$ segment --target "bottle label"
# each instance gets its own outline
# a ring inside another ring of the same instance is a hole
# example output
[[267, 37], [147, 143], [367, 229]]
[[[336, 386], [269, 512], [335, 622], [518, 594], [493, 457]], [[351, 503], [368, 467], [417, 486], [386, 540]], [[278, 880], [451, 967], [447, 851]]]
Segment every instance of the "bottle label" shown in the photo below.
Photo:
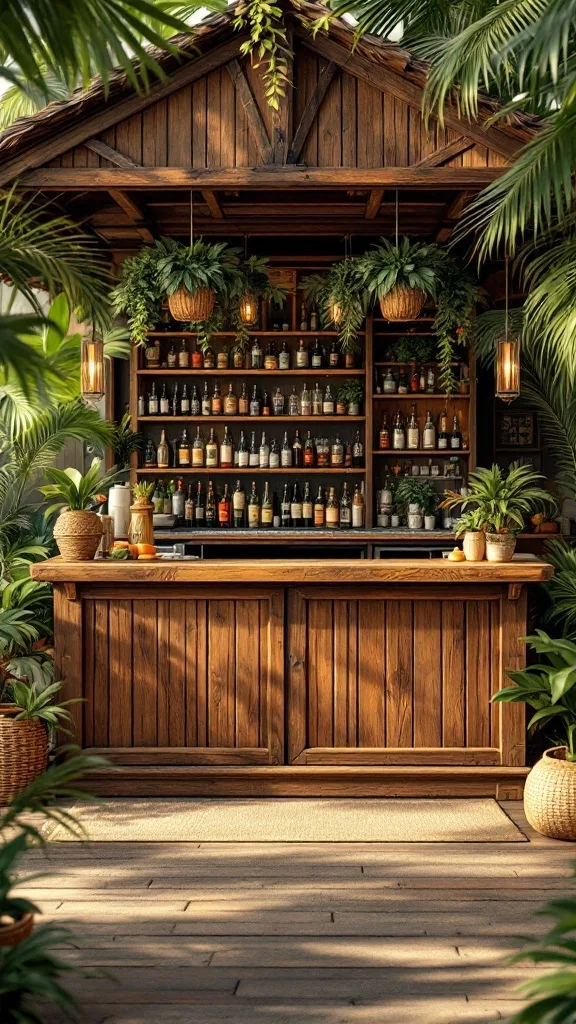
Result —
[[303, 512], [303, 508], [302, 503], [298, 502], [291, 502], [290, 507], [290, 514], [292, 520], [298, 520], [302, 519]]
[[259, 468], [269, 468], [269, 452], [260, 450], [259, 457]]
[[190, 404], [188, 398], [182, 398], [181, 403], [181, 407], [180, 409], [181, 415], [187, 415], [190, 410]]
[[338, 508], [334, 506], [326, 506], [326, 513], [325, 517], [326, 525], [338, 525], [339, 519], [339, 515]]
[[296, 364], [297, 368], [308, 368], [308, 356], [306, 351], [298, 350], [296, 354]]
[[169, 403], [168, 399], [161, 399], [160, 404], [160, 412], [163, 414], [167, 414], [169, 411]]
[[304, 519], [308, 520], [312, 520], [313, 516], [313, 507], [312, 502], [306, 501], [302, 503], [302, 515]]
[[324, 505], [314, 505], [314, 526], [324, 526]]
[[394, 431], [394, 440], [393, 445], [394, 449], [399, 450], [403, 450], [405, 447], [405, 436], [403, 432], [399, 431]]
[[325, 399], [323, 403], [323, 415], [334, 415], [334, 402], [330, 400]]
[[195, 511], [195, 517], [196, 521], [204, 521], [205, 516], [205, 512], [204, 507], [197, 505]]
[[254, 452], [249, 452], [249, 459], [248, 466], [256, 468], [259, 466], [259, 457], [258, 453]]
[[235, 491], [233, 497], [233, 506], [235, 512], [244, 512], [246, 504], [245, 491]]
[[217, 467], [218, 460], [217, 457], [217, 451], [216, 446], [206, 446], [206, 468], [212, 468]]
[[179, 450], [178, 456], [179, 466], [190, 466], [190, 457], [189, 450], [187, 447]]
[[292, 453], [289, 451], [282, 451], [281, 456], [281, 467], [292, 467]]
[[202, 399], [202, 415], [210, 415], [211, 411], [211, 404], [209, 399]]
[[437, 445], [438, 443], [438, 449], [445, 449], [448, 447], [447, 438], [445, 437], [439, 437], [438, 440]]
[[261, 520], [262, 524], [271, 524], [273, 520], [273, 508], [270, 506], [262, 506]]
[[227, 397], [224, 402], [224, 410], [227, 415], [235, 415], [237, 408], [237, 403], [235, 397]]
[[193, 448], [192, 453], [192, 465], [195, 467], [202, 467], [204, 462], [204, 454], [202, 448]]
[[260, 510], [258, 505], [248, 505], [248, 523], [249, 527], [258, 527], [260, 520]]
[[314, 449], [304, 448], [304, 466], [314, 466]]
[[417, 449], [419, 446], [419, 432], [417, 427], [408, 427], [407, 436], [408, 449]]
[[239, 451], [238, 454], [238, 467], [249, 467], [249, 455], [248, 451]]
[[267, 354], [264, 359], [264, 368], [268, 370], [273, 370], [278, 368], [278, 361], [276, 355]]
[[321, 368], [322, 364], [322, 358], [321, 354], [313, 353], [311, 363], [312, 368]]
[[218, 506], [218, 518], [220, 523], [228, 523], [230, 518], [229, 507], [228, 502], [220, 502]]
[[280, 462], [279, 453], [275, 452], [271, 452], [269, 459], [269, 468], [280, 468]]
[[238, 407], [240, 415], [247, 415], [249, 412], [249, 403], [247, 399], [240, 398]]
[[434, 427], [425, 428], [423, 436], [423, 447], [429, 449], [434, 449], [435, 445], [435, 432]]
[[279, 369], [290, 369], [290, 357], [289, 352], [281, 352], [279, 356]]
[[212, 399], [211, 408], [213, 415], [222, 415], [222, 401], [220, 397], [216, 397]]
[[351, 522], [351, 511], [350, 507], [346, 506], [342, 506], [340, 510], [340, 522], [343, 524], [347, 524]]
[[301, 402], [301, 416], [309, 416], [312, 414], [312, 410], [311, 403], [307, 402]]
[[352, 527], [362, 527], [364, 518], [364, 510], [363, 505], [359, 504], [353, 504], [352, 509]]
[[344, 466], [344, 454], [341, 448], [332, 448], [331, 453], [331, 465], [336, 466]]
[[221, 444], [220, 452], [221, 466], [228, 466], [232, 465], [232, 460], [233, 454], [232, 445], [227, 443], [225, 444]]

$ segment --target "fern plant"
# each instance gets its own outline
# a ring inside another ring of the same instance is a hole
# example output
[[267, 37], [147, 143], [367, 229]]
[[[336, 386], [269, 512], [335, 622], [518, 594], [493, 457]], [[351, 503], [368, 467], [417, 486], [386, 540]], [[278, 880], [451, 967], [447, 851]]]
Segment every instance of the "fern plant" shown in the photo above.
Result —
[[460, 268], [453, 259], [448, 257], [443, 267], [436, 298], [436, 312], [434, 320], [434, 331], [437, 341], [438, 385], [441, 390], [449, 394], [457, 390], [457, 379], [453, 371], [452, 364], [455, 358], [455, 347], [469, 344], [473, 323], [473, 314], [480, 297], [480, 290], [472, 275]]
[[302, 289], [308, 303], [314, 302], [318, 306], [323, 323], [329, 324], [338, 331], [340, 346], [343, 352], [353, 352], [359, 349], [357, 337], [367, 311], [367, 293], [363, 285], [361, 263], [358, 257], [348, 257], [343, 260], [335, 263], [327, 274], [315, 274], [304, 277], [301, 282]]
[[216, 292], [218, 298], [225, 299], [238, 293], [242, 286], [242, 276], [239, 270], [239, 258], [240, 250], [223, 242], [217, 243], [204, 242], [200, 237], [189, 246], [168, 238], [164, 238], [156, 244], [159, 251], [157, 266], [157, 280], [161, 295], [171, 295], [182, 287], [193, 293], [199, 288], [207, 288]]
[[436, 296], [440, 283], [441, 275], [447, 264], [447, 254], [435, 243], [412, 242], [405, 236], [397, 246], [384, 237], [359, 259], [359, 268], [362, 282], [370, 297], [377, 299], [383, 298], [397, 286], [416, 289], [433, 298]]

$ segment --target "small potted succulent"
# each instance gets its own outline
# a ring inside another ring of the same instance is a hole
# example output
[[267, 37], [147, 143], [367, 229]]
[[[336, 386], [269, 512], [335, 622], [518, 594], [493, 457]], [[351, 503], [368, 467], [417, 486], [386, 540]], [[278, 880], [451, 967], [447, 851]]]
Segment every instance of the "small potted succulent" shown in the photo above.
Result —
[[382, 316], [389, 321], [404, 321], [416, 319], [421, 311], [427, 296], [435, 297], [439, 286], [442, 270], [447, 260], [446, 253], [435, 243], [412, 242], [406, 237], [395, 244], [384, 238], [360, 258], [359, 262], [363, 285], [370, 296], [379, 301]]
[[175, 320], [196, 323], [206, 321], [212, 313], [217, 299], [225, 299], [242, 287], [242, 277], [239, 271], [239, 249], [231, 247], [226, 243], [207, 243], [200, 238], [188, 245], [164, 237], [159, 243], [165, 251], [159, 255], [157, 264], [158, 284], [161, 293], [167, 295], [170, 312]]
[[357, 380], [352, 379], [344, 382], [339, 388], [336, 396], [337, 406], [337, 411], [347, 412], [347, 414], [356, 416], [360, 414], [360, 407], [364, 397], [364, 391], [361, 383]]
[[39, 488], [44, 497], [51, 502], [45, 513], [48, 517], [53, 511], [60, 511], [54, 527], [53, 534], [62, 557], [69, 561], [93, 560], [102, 535], [102, 521], [93, 509], [106, 500], [100, 493], [115, 481], [119, 472], [116, 467], [100, 477], [101, 459], [94, 458], [88, 471], [84, 474], [73, 468], [63, 470], [52, 468], [46, 469], [46, 476], [50, 483]]

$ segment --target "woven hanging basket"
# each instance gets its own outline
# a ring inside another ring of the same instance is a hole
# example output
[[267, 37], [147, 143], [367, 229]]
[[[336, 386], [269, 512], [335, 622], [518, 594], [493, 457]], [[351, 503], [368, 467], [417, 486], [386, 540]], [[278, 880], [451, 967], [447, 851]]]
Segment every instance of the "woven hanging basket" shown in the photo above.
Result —
[[81, 561], [93, 559], [99, 545], [102, 534], [102, 520], [92, 511], [73, 511], [69, 510], [61, 512], [55, 524], [53, 534], [62, 557], [67, 561]]
[[419, 290], [398, 285], [380, 299], [380, 307], [383, 318], [389, 321], [407, 321], [416, 319], [420, 315], [425, 299], [425, 294]]
[[533, 767], [526, 780], [524, 792], [524, 807], [528, 823], [539, 833], [549, 838], [576, 841], [576, 763], [565, 760], [565, 747], [555, 747], [546, 751], [540, 761]]
[[31, 913], [25, 913], [21, 918], [8, 924], [0, 924], [0, 947], [14, 947], [24, 939], [29, 937], [32, 932], [34, 921], [34, 915]]
[[0, 705], [0, 805], [5, 804], [47, 769], [48, 757], [48, 740], [46, 726], [39, 719], [26, 719], [15, 721], [14, 717], [22, 710], [12, 705]]
[[176, 320], [186, 322], [190, 321], [195, 322], [206, 320], [212, 313], [215, 302], [215, 294], [212, 290], [205, 288], [198, 288], [193, 293], [184, 288], [180, 288], [167, 298], [171, 316]]

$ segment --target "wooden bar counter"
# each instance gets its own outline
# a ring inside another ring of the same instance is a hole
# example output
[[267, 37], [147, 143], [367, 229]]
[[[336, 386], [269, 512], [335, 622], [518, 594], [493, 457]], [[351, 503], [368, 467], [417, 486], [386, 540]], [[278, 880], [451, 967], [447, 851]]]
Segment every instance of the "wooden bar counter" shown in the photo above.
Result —
[[551, 577], [553, 567], [527, 554], [505, 564], [454, 562], [439, 559], [188, 561], [66, 563], [60, 557], [32, 566], [33, 578], [54, 583], [56, 675], [64, 681], [65, 697], [83, 697], [85, 702], [74, 706], [78, 739], [83, 747], [105, 754], [115, 766], [93, 774], [92, 788], [107, 795], [491, 795], [519, 797], [526, 773], [524, 706], [489, 704], [489, 697], [505, 682], [505, 668], [523, 665], [527, 586]]

